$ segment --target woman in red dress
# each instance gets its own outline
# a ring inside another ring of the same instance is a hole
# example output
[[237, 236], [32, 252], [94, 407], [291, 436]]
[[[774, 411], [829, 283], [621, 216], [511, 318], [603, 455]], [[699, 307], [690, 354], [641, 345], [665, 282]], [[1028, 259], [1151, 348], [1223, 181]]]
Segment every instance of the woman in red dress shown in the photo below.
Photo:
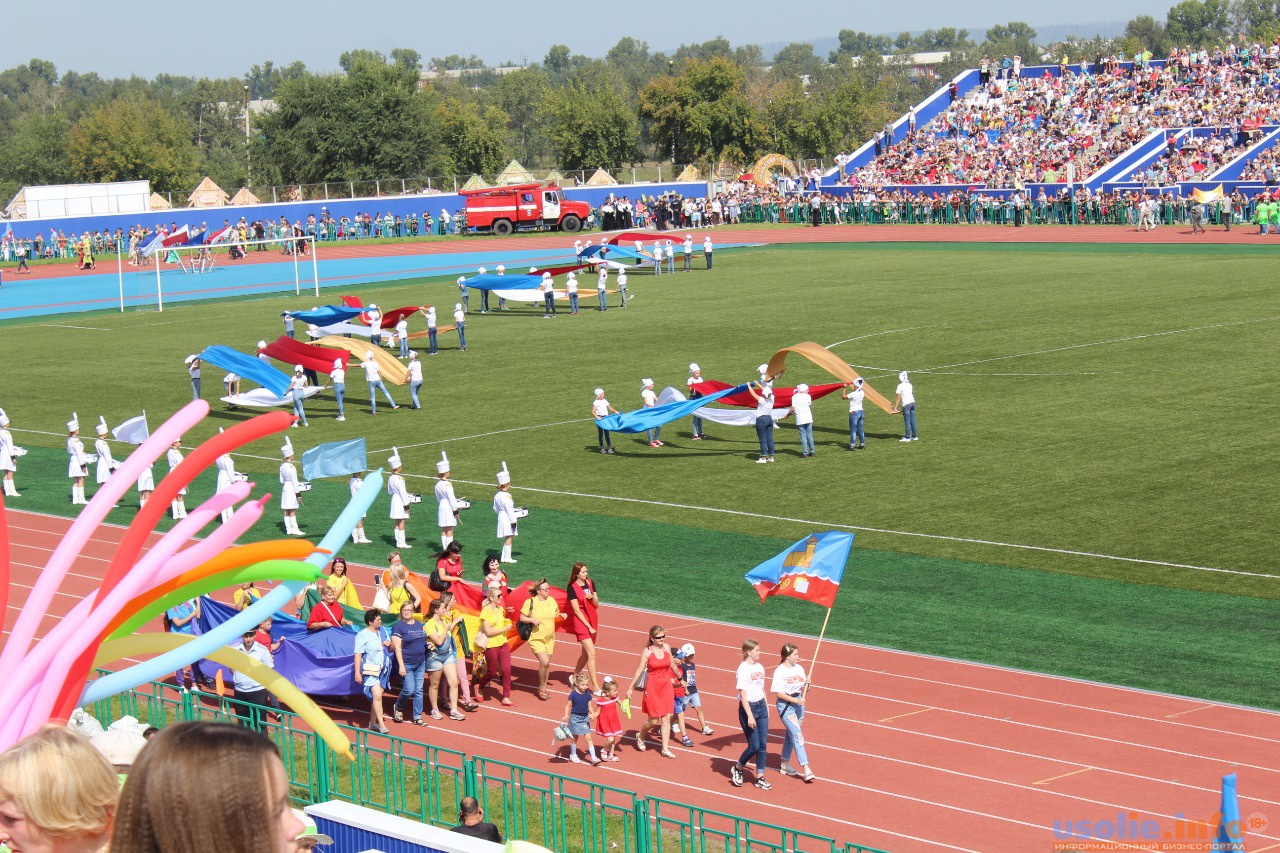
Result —
[[594, 582], [588, 578], [588, 568], [584, 563], [578, 562], [573, 565], [566, 588], [569, 629], [581, 644], [581, 651], [573, 672], [580, 672], [586, 667], [594, 692], [602, 688], [597, 676], [595, 645], [598, 633], [598, 612], [599, 598]]
[[642, 705], [642, 709], [647, 719], [637, 734], [637, 749], [641, 751], [647, 750], [646, 735], [651, 728], [657, 727], [661, 737], [661, 756], [668, 758], [676, 757], [669, 749], [670, 723], [674, 710], [674, 695], [672, 677], [679, 676], [670, 647], [665, 642], [665, 630], [660, 626], [653, 626], [649, 631], [647, 645], [641, 654], [638, 666], [625, 692], [629, 695], [643, 671], [646, 676]]

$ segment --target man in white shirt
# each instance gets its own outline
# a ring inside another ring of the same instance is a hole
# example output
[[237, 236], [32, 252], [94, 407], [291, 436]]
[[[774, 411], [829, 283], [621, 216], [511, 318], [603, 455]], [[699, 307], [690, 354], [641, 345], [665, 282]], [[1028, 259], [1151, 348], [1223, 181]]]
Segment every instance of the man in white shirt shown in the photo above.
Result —
[[846, 384], [841, 397], [849, 402], [850, 450], [865, 449], [864, 410], [863, 407], [865, 394], [862, 389], [863, 381], [860, 377], [850, 384]]
[[909, 380], [908, 372], [902, 371], [899, 375], [899, 383], [896, 390], [895, 412], [900, 411], [904, 417], [904, 436], [900, 442], [918, 441], [916, 421], [916, 408], [913, 387]]
[[[233, 671], [233, 677], [235, 712], [240, 719], [250, 722], [255, 713], [265, 716], [270, 705], [269, 694], [263, 686], [240, 671]], [[256, 630], [247, 630], [242, 636], [241, 640], [230, 647], [242, 652], [255, 661], [269, 668], [274, 669], [273, 657], [270, 650], [255, 640]]]
[[[649, 409], [657, 406], [657, 397], [653, 390], [653, 380], [647, 378], [642, 381], [642, 391], [641, 393], [644, 407]], [[660, 426], [646, 431], [649, 441], [649, 447], [658, 447], [664, 444], [658, 440], [660, 432]]]
[[372, 415], [376, 415], [376, 394], [378, 390], [382, 392], [393, 409], [399, 408], [390, 395], [380, 374], [380, 369], [375, 359], [372, 351], [367, 351], [361, 366], [365, 371], [370, 393]]
[[813, 435], [813, 428], [812, 397], [809, 393], [809, 385], [801, 383], [797, 385], [792, 397], [792, 406], [801, 440], [803, 458], [811, 458], [816, 456]]

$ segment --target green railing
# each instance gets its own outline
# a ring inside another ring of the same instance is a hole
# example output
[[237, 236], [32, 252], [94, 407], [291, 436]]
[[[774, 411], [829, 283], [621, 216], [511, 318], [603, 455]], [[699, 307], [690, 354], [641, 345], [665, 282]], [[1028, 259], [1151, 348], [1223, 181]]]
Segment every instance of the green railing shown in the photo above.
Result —
[[479, 798], [488, 817], [507, 835], [528, 839], [558, 851], [590, 853], [769, 853], [886, 853], [880, 850], [741, 817], [566, 776], [342, 725], [357, 758], [353, 762], [337, 756], [294, 712], [276, 712], [232, 699], [219, 699], [216, 706], [204, 704], [199, 694], [176, 694], [171, 686], [153, 682], [86, 708], [105, 726], [127, 714], [157, 728], [179, 720], [222, 720], [243, 723], [266, 734], [278, 746], [290, 780], [292, 801], [301, 805], [338, 799], [437, 826], [453, 826], [458, 800], [467, 794]]

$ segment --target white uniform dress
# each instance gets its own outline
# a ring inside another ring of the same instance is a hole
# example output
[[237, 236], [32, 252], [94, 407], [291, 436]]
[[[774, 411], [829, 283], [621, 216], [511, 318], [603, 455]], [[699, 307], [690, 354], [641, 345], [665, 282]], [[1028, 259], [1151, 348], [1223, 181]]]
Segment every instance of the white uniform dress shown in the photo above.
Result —
[[[349, 480], [349, 488], [351, 496], [355, 497], [363, 483], [363, 479], [358, 476], [352, 476]], [[360, 520], [363, 520], [366, 516], [362, 515]]]
[[509, 536], [518, 535], [517, 520], [515, 513], [514, 499], [508, 491], [499, 491], [495, 496], [493, 502], [493, 508], [497, 516], [497, 538], [504, 539]]
[[299, 481], [296, 466], [290, 462], [283, 462], [279, 469], [279, 480], [282, 487], [281, 498], [281, 510], [295, 510], [299, 508], [298, 493]]
[[448, 480], [440, 480], [435, 484], [434, 495], [438, 502], [438, 525], [442, 528], [451, 528], [456, 526], [457, 522], [455, 514], [458, 508], [455, 494], [452, 482]]
[[0, 471], [16, 471], [16, 457], [15, 453], [16, 449], [11, 433], [7, 428], [0, 428]]
[[[184, 459], [183, 454], [176, 449], [170, 448], [167, 453], [167, 461], [171, 472], [179, 466]], [[177, 493], [179, 497], [185, 496], [188, 492], [185, 486]]]
[[386, 487], [391, 499], [390, 518], [394, 520], [401, 520], [410, 518], [409, 508], [409, 496], [403, 475], [393, 473], [388, 476]]
[[69, 455], [68, 477], [73, 479], [87, 476], [88, 460], [84, 451], [84, 444], [78, 437], [72, 436], [67, 439], [67, 451]]
[[140, 492], [152, 492], [155, 490], [153, 472], [151, 466], [146, 466], [140, 475], [137, 482], [137, 490]]
[[107, 482], [116, 464], [107, 441], [101, 437], [95, 440], [95, 452], [97, 456], [96, 473], [96, 482], [100, 485]]
[[217, 478], [215, 492], [220, 493], [226, 491], [233, 485], [236, 480], [236, 472], [234, 467], [234, 463], [230, 454], [224, 454], [216, 458]]

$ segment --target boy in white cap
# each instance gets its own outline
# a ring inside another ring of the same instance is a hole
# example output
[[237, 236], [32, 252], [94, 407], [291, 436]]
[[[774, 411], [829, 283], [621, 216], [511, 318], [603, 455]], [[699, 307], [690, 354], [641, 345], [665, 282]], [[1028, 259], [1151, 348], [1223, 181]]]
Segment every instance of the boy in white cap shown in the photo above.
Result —
[[918, 441], [916, 421], [916, 409], [913, 386], [909, 380], [908, 371], [902, 371], [899, 375], [899, 383], [896, 389], [894, 412], [901, 412], [904, 417], [904, 436], [899, 442]]
[[336, 402], [339, 410], [337, 421], [345, 421], [345, 413], [344, 408], [346, 371], [340, 358], [335, 358], [328, 382], [325, 387], [332, 385], [334, 389]]
[[686, 234], [683, 243], [683, 271], [692, 271], [692, 266], [693, 239], [691, 234]]
[[257, 356], [259, 360], [269, 363], [271, 359], [270, 356], [263, 351], [267, 345], [265, 340], [259, 340], [257, 344]]
[[[687, 380], [688, 395], [689, 399], [697, 399], [704, 396], [695, 386], [704, 382], [699, 365], [692, 362], [689, 366], [689, 376]], [[706, 437], [703, 428], [704, 424], [703, 419], [694, 414], [693, 423], [693, 440], [700, 440]]]
[[201, 396], [201, 361], [196, 355], [190, 355], [185, 360], [188, 370], [193, 395], [191, 399], [198, 400]]
[[410, 391], [412, 404], [411, 408], [419, 411], [422, 407], [419, 398], [418, 393], [423, 384], [423, 371], [422, 364], [416, 351], [412, 351], [409, 357], [409, 361], [407, 366], [410, 386]]
[[402, 316], [396, 323], [396, 333], [399, 345], [399, 357], [403, 359], [408, 359], [410, 354], [408, 332], [408, 324], [407, 317]]
[[696, 664], [694, 660], [696, 649], [692, 644], [686, 643], [679, 649], [681, 677], [685, 685], [686, 694], [684, 704], [685, 711], [692, 709], [696, 711], [701, 734], [706, 735], [713, 735], [713, 730], [706, 722], [698, 689], [696, 677]]
[[[215, 493], [226, 492], [238, 479], [233, 460], [230, 453], [224, 453], [215, 460], [217, 475]], [[234, 512], [233, 507], [228, 507], [221, 512], [221, 519], [224, 524], [230, 520]], [[223, 428], [219, 427], [219, 433], [224, 432]]]
[[433, 355], [437, 354], [438, 350], [437, 315], [434, 306], [428, 306], [425, 313], [426, 315], [429, 347], [428, 354]]
[[663, 271], [663, 249], [660, 243], [655, 240], [652, 250], [652, 254], [654, 259], [654, 275], [661, 275]]
[[370, 343], [380, 347], [382, 343], [382, 329], [381, 327], [382, 315], [376, 304], [371, 303], [367, 312], [367, 316], [370, 329]]
[[860, 376], [852, 383], [847, 383], [841, 397], [849, 402], [849, 419], [850, 439], [849, 450], [865, 449], [864, 408], [865, 393], [862, 389], [863, 381]]
[[456, 330], [458, 334], [460, 343], [460, 351], [467, 351], [465, 335], [465, 313], [462, 302], [455, 304], [454, 315]]
[[797, 385], [792, 397], [792, 409], [796, 418], [796, 422], [802, 445], [802, 458], [813, 458], [816, 454], [813, 436], [813, 425], [814, 421], [812, 409], [813, 400], [807, 384], [802, 383]]
[[713, 246], [711, 238], [708, 234], [704, 240], [703, 246], [706, 265], [706, 270], [711, 270], [713, 263]]
[[493, 501], [493, 508], [497, 517], [497, 538], [502, 539], [503, 543], [500, 559], [501, 563], [516, 563], [517, 561], [512, 555], [512, 545], [514, 537], [518, 535], [514, 501], [510, 493], [511, 478], [505, 462], [502, 462], [502, 469], [497, 475], [498, 490]]
[[627, 287], [627, 277], [625, 269], [619, 269], [617, 276], [617, 281], [621, 303], [621, 307], [625, 309], [627, 305], [628, 292]]
[[610, 405], [605, 396], [604, 388], [596, 388], [594, 392], [595, 397], [592, 403], [592, 415], [597, 423], [597, 427], [599, 450], [601, 454], [613, 454], [610, 432], [602, 427], [599, 422], [611, 413], [616, 414], [621, 414]]
[[[366, 537], [364, 529], [364, 515], [357, 522], [352, 534], [352, 540], [354, 544], [373, 544]], [[349, 488], [351, 496], [355, 497], [363, 483], [363, 476], [361, 472], [354, 472], [349, 479]]]
[[[172, 518], [176, 520], [187, 517], [187, 512], [185, 508], [185, 496], [188, 492], [187, 488], [183, 487], [171, 504], [171, 510]], [[166, 457], [170, 472], [174, 471], [184, 460], [184, 456], [180, 450], [180, 441], [174, 441], [167, 452]]]
[[459, 289], [460, 299], [462, 300], [461, 304], [469, 311], [469, 291], [466, 285], [466, 276], [459, 276], [457, 282]]
[[453, 540], [460, 509], [450, 478], [450, 465], [446, 454], [442, 452], [442, 460], [436, 464], [439, 479], [434, 489], [434, 495], [438, 503], [438, 525], [441, 529], [441, 549], [446, 549]]
[[295, 339], [295, 321], [293, 316], [287, 312], [282, 312], [281, 316], [283, 321], [284, 331], [287, 337], [291, 339]]
[[98, 437], [95, 442], [95, 453], [97, 457], [96, 474], [96, 483], [100, 486], [106, 482], [118, 464], [113, 458], [109, 444], [106, 439], [109, 429], [104, 417], [100, 416], [100, 420], [96, 429]]
[[569, 271], [566, 277], [566, 294], [568, 298], [571, 316], [579, 314], [579, 289], [575, 271]]
[[68, 475], [72, 480], [72, 487], [71, 504], [76, 505], [84, 505], [88, 503], [85, 493], [85, 481], [87, 476], [89, 460], [84, 451], [84, 446], [79, 436], [78, 416], [73, 412], [73, 418], [67, 423], [68, 435], [66, 445], [69, 458]]
[[544, 272], [539, 287], [544, 300], [544, 318], [551, 318], [556, 316], [556, 309], [554, 301], [555, 297], [553, 280], [550, 273]]
[[20, 456], [19, 449], [14, 443], [9, 427], [11, 422], [5, 411], [0, 410], [0, 471], [3, 475], [3, 491], [5, 496], [14, 497], [21, 496], [16, 489], [15, 476], [17, 468], [16, 459]]
[[281, 508], [283, 513], [285, 533], [300, 536], [305, 535], [299, 528], [296, 516], [296, 512], [300, 505], [299, 490], [299, 481], [296, 467], [293, 462], [294, 450], [290, 440], [286, 438], [285, 443], [281, 448], [283, 460], [279, 468], [279, 481], [281, 485]]
[[667, 263], [667, 273], [675, 273], [675, 248], [672, 240], [668, 238], [665, 242], [664, 251]]
[[393, 410], [399, 408], [389, 393], [381, 376], [379, 367], [374, 357], [373, 350], [366, 351], [361, 367], [365, 370], [370, 396], [372, 414], [376, 415], [376, 394], [378, 390], [382, 391]]
[[608, 266], [602, 264], [599, 271], [597, 283], [598, 303], [598, 311], [607, 311], [607, 288]]
[[390, 517], [393, 522], [396, 547], [403, 549], [412, 549], [406, 540], [406, 523], [410, 516], [410, 498], [402, 472], [403, 468], [397, 448], [393, 447], [393, 454], [388, 460], [388, 466], [392, 472], [387, 479], [386, 488], [391, 500]]
[[[307, 384], [307, 379], [302, 365], [295, 365], [293, 375], [290, 380], [289, 389], [292, 397], [295, 417], [300, 420], [303, 426], [308, 426], [303, 405]], [[295, 420], [292, 426], [296, 428], [299, 423]]]
[[[642, 389], [641, 394], [644, 408], [652, 408], [656, 406], [657, 402], [657, 397], [653, 390], [653, 380], [648, 378], [642, 379]], [[660, 426], [645, 431], [649, 441], [649, 447], [658, 447], [664, 444], [659, 440], [660, 430]]]

